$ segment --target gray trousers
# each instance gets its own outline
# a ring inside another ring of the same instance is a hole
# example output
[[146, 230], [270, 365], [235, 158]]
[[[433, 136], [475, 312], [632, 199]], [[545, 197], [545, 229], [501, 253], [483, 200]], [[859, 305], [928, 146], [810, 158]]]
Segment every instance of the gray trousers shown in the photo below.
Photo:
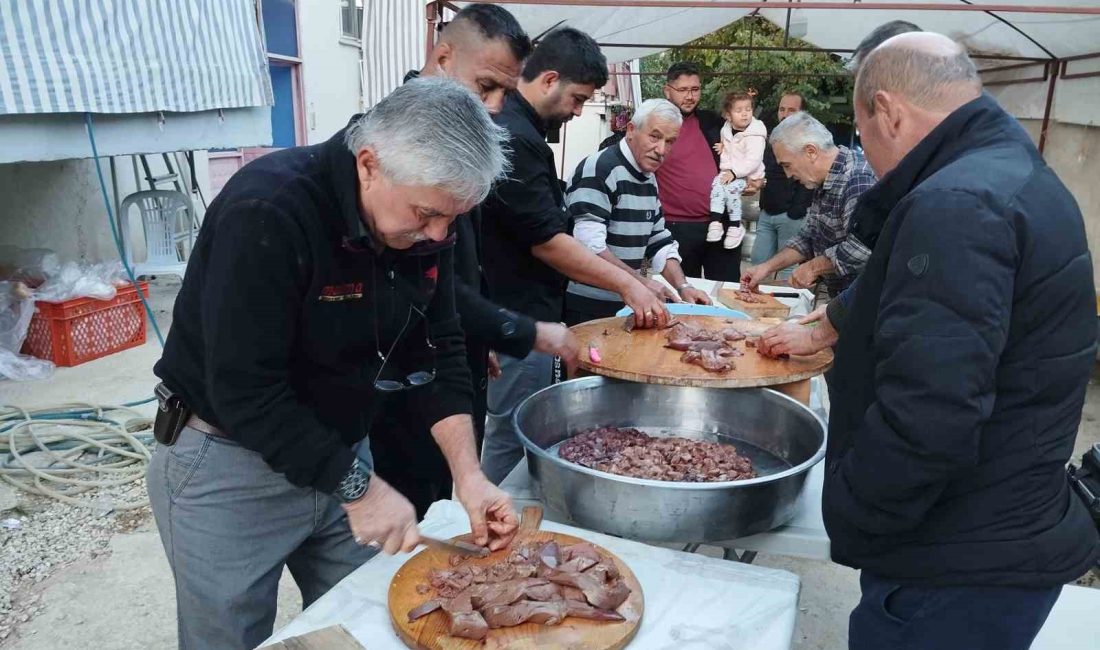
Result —
[[336, 499], [313, 489], [296, 487], [270, 468], [260, 455], [225, 439], [209, 436], [187, 427], [172, 447], [158, 445], [149, 466], [147, 485], [156, 522], [175, 579], [179, 645], [180, 649], [252, 649], [271, 635], [276, 612], [278, 582], [286, 565], [299, 587], [306, 607], [376, 553], [355, 543], [343, 511]]
[[523, 458], [523, 449], [514, 429], [512, 417], [517, 406], [530, 395], [553, 384], [553, 356], [532, 351], [526, 358], [520, 359], [500, 354], [501, 377], [489, 382], [488, 389], [486, 427], [481, 459], [482, 470], [490, 481], [499, 485]]

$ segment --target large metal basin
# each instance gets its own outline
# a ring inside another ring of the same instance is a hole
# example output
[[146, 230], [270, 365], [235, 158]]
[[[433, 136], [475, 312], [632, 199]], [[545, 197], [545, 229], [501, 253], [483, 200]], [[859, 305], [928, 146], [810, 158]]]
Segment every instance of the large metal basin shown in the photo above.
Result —
[[[701, 542], [727, 540], [769, 530], [790, 521], [809, 469], [824, 457], [826, 424], [805, 406], [781, 393], [766, 389], [722, 389], [682, 387], [618, 381], [600, 377], [587, 377], [554, 385], [532, 395], [515, 410], [515, 424], [526, 453], [530, 473], [544, 503], [582, 527], [629, 538], [659, 542]], [[751, 480], [711, 483], [668, 482], [630, 478], [593, 470], [558, 458], [555, 446], [573, 435], [596, 426], [636, 427], [652, 435], [672, 434], [690, 438], [729, 442], [753, 460], [759, 477]]]

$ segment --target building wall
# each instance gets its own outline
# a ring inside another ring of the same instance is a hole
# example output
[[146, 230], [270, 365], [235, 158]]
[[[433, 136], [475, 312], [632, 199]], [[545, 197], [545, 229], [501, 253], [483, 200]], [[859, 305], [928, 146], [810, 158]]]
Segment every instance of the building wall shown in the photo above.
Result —
[[340, 17], [340, 3], [335, 0], [298, 2], [299, 43], [301, 55], [307, 144], [314, 144], [325, 141], [346, 124], [351, 116], [361, 111], [360, 43], [342, 36]]
[[[64, 260], [95, 262], [117, 259], [118, 255], [111, 232], [94, 163], [88, 159], [72, 159], [59, 161], [0, 164], [0, 245], [10, 245], [24, 248], [47, 248], [56, 252]], [[138, 189], [149, 189], [144, 180], [136, 188], [129, 157], [120, 157], [115, 159], [119, 185], [119, 201]], [[129, 234], [137, 260], [144, 259], [144, 241], [136, 208], [132, 211]], [[196, 174], [207, 200], [210, 195], [205, 151], [196, 153]], [[113, 211], [115, 206], [107, 159], [100, 159]], [[160, 174], [165, 171], [159, 155], [149, 157], [153, 173]], [[202, 203], [196, 198], [196, 209], [202, 214]]]
[[[1075, 197], [1084, 217], [1089, 246], [1093, 256], [1094, 284], [1100, 288], [1100, 188], [1097, 183], [1100, 173], [1100, 128], [1090, 125], [1068, 124], [1052, 121], [1047, 136], [1044, 155], [1047, 162]], [[1037, 144], [1041, 127], [1041, 120], [1029, 119], [1020, 121]]]

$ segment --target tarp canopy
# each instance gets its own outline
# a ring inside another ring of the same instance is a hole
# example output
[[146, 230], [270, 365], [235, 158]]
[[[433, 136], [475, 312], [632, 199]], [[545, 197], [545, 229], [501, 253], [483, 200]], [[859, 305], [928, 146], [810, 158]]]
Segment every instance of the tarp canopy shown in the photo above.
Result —
[[252, 0], [1, 0], [0, 5], [0, 115], [16, 115], [83, 112], [123, 114], [150, 112], [191, 112], [273, 105], [271, 84]]
[[[1007, 57], [1011, 60], [978, 59], [978, 67], [987, 68], [1016, 64], [1014, 58], [1035, 59], [1054, 63], [983, 74], [989, 89], [1009, 112], [1020, 118], [1042, 119], [1046, 113], [1050, 76], [1069, 58], [1100, 53], [1100, 0], [869, 0], [805, 0], [792, 4], [779, 0], [758, 2], [729, 0], [638, 0], [632, 7], [629, 0], [484, 0], [502, 5], [516, 16], [529, 34], [537, 35], [557, 25], [575, 27], [592, 35], [602, 46], [609, 63], [630, 60], [684, 44], [723, 27], [755, 11], [782, 28], [792, 10], [792, 35], [823, 49], [839, 53], [856, 48], [861, 40], [878, 26], [892, 20], [907, 20], [926, 30], [942, 33], [964, 43], [973, 54]], [[1051, 100], [1050, 118], [1076, 124], [1093, 124], [1100, 120], [1100, 75], [1100, 57], [1067, 61]], [[461, 7], [471, 3], [460, 0], [451, 4]], [[715, 7], [691, 6], [706, 3]]]
[[[754, 11], [782, 27], [786, 21], [788, 8], [798, 8], [805, 23], [806, 35], [801, 38], [826, 49], [852, 49], [875, 27], [891, 20], [909, 20], [926, 30], [943, 33], [963, 42], [974, 52], [1022, 57], [1051, 58], [1090, 54], [1100, 50], [1100, 15], [1063, 13], [1064, 8], [1100, 9], [1098, 0], [908, 0], [902, 3], [864, 2], [843, 3], [836, 0], [803, 0], [794, 6], [780, 1], [752, 6], [751, 2], [738, 3], [727, 0], [660, 0], [661, 6], [606, 6], [597, 0], [586, 6], [578, 3], [584, 0], [569, 0], [569, 4], [552, 4], [552, 0], [527, 2], [508, 0], [489, 0], [503, 5], [519, 19], [529, 34], [537, 34], [561, 22], [591, 34], [598, 42], [608, 44], [679, 45], [714, 31]], [[608, 47], [603, 50], [609, 62], [625, 61], [661, 51], [663, 47]], [[1024, 11], [981, 11], [980, 7], [1021, 7]], [[899, 8], [875, 9], [861, 7], [896, 3]], [[1059, 13], [1033, 12], [1046, 6]], [[706, 3], [718, 5], [714, 8], [686, 6]], [[913, 5], [925, 6], [930, 9], [903, 9]], [[460, 8], [470, 2], [455, 2]], [[780, 5], [773, 9], [766, 4]]]

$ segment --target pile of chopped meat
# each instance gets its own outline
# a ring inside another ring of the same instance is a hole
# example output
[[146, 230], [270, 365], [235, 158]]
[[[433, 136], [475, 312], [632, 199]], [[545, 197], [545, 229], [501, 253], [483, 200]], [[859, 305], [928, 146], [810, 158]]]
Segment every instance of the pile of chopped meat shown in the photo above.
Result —
[[678, 437], [653, 437], [632, 428], [601, 427], [580, 433], [565, 442], [558, 451], [561, 458], [593, 469], [630, 477], [667, 481], [700, 482], [728, 481], [755, 478], [756, 474], [749, 459], [738, 453], [734, 446], [716, 442], [691, 440]]
[[677, 324], [668, 331], [666, 347], [683, 352], [681, 361], [700, 366], [709, 372], [724, 373], [730, 372], [735, 366], [731, 357], [744, 356], [741, 351], [731, 344], [746, 338], [744, 334], [732, 327], [719, 330], [715, 330], [694, 326], [682, 322]]
[[613, 560], [604, 556], [591, 544], [583, 543], [562, 547], [552, 542], [527, 542], [514, 548], [505, 560], [487, 565], [464, 563], [455, 556], [451, 562], [452, 568], [431, 570], [428, 585], [417, 585], [417, 593], [425, 594], [435, 591], [435, 596], [407, 613], [410, 623], [440, 609], [449, 619], [449, 635], [472, 639], [485, 639], [490, 629], [516, 626], [528, 622], [555, 626], [569, 616], [601, 621], [623, 621], [624, 617], [615, 611], [629, 596], [631, 591], [623, 582]]

